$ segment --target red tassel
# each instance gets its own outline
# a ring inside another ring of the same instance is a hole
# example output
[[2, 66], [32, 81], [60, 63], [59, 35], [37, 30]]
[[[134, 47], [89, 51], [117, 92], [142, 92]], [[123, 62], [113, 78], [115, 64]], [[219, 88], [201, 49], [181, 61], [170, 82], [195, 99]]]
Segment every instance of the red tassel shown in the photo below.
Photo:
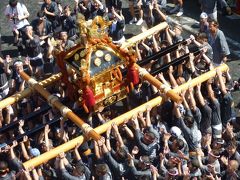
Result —
[[95, 101], [94, 94], [92, 90], [89, 86], [85, 86], [87, 87], [83, 89], [83, 92], [82, 97], [83, 101], [87, 107], [89, 109], [93, 109], [94, 106], [96, 102]]

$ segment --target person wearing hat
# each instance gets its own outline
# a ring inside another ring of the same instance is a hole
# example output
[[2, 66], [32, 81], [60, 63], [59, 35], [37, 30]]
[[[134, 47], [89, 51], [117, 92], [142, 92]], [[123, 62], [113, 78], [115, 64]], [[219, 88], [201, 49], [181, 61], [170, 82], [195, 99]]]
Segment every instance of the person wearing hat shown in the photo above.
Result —
[[22, 44], [20, 40], [20, 37], [24, 35], [24, 30], [27, 25], [29, 25], [28, 19], [29, 15], [29, 13], [26, 7], [23, 3], [18, 2], [18, 0], [9, 0], [9, 3], [6, 8], [4, 13], [8, 20], [9, 24], [14, 36], [14, 42], [17, 46], [20, 53], [23, 53], [23, 48]]
[[207, 157], [205, 158], [203, 158], [203, 166], [201, 166], [201, 170], [207, 172], [211, 172], [212, 170], [213, 168], [214, 170], [214, 174], [216, 174], [220, 175], [221, 172], [220, 167], [220, 163], [218, 159], [220, 158], [220, 156], [217, 151], [213, 150], [209, 152]]
[[12, 82], [11, 86], [14, 90], [14, 92], [18, 91], [21, 92], [24, 88], [25, 86], [25, 82], [21, 77], [19, 73], [21, 71], [23, 71], [23, 62], [21, 61], [16, 61], [15, 63], [14, 61], [13, 68], [12, 78], [11, 76], [12, 81], [10, 82]]
[[209, 24], [208, 21], [208, 17], [207, 13], [203, 12], [200, 14], [200, 22], [199, 27], [200, 25], [199, 30], [200, 31], [198, 32], [203, 33], [201, 32], [208, 33], [208, 28]]
[[63, 31], [59, 33], [59, 40], [57, 46], [57, 48], [61, 51], [65, 51], [67, 50], [75, 45], [73, 41], [69, 39], [68, 38], [68, 33], [65, 31]]
[[39, 150], [36, 148], [30, 148], [29, 150], [29, 154], [32, 158], [35, 157], [39, 156], [41, 154]]
[[213, 20], [217, 21], [217, 4], [221, 5], [221, 8], [226, 8], [226, 10], [229, 14], [231, 13], [231, 9], [228, 5], [226, 1], [227, 0], [199, 0], [199, 2], [201, 6], [201, 10], [202, 12], [206, 12], [209, 18]]

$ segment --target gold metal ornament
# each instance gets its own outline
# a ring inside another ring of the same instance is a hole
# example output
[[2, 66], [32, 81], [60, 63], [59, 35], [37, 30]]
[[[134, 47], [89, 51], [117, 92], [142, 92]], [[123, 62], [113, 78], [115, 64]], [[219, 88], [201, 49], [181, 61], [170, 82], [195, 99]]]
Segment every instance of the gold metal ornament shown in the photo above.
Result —
[[74, 56], [74, 60], [77, 61], [78, 61], [80, 57], [78, 53], [77, 52]]
[[102, 50], [97, 50], [95, 53], [96, 56], [98, 57], [102, 57], [104, 54]]
[[110, 54], [106, 54], [104, 57], [105, 61], [107, 61], [107, 62], [111, 61], [111, 57], [112, 58]]
[[94, 63], [98, 68], [101, 64], [101, 59], [99, 58], [96, 58], [94, 61]]
[[80, 57], [83, 58], [86, 54], [86, 50], [85, 49], [80, 52]]

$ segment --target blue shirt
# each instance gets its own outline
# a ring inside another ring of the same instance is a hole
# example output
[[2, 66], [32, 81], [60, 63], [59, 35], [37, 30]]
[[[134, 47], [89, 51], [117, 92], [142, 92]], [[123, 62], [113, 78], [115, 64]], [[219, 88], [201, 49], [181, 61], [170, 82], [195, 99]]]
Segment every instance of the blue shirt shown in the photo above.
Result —
[[229, 55], [230, 53], [230, 52], [224, 33], [220, 30], [218, 29], [216, 34], [214, 37], [213, 35], [209, 33], [209, 37], [208, 39], [213, 51], [213, 63], [217, 64], [221, 64], [222, 62], [223, 57]]

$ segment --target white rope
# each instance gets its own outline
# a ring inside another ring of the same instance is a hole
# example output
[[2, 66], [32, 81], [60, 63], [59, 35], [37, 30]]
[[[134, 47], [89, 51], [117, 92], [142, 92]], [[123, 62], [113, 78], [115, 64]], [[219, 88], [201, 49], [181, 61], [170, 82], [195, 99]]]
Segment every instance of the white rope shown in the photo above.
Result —
[[32, 87], [36, 84], [38, 83], [35, 79], [31, 78], [28, 80], [28, 84]]
[[92, 130], [94, 129], [89, 125], [90, 124], [84, 123], [82, 126], [83, 133], [86, 135]]
[[60, 110], [61, 113], [63, 117], [66, 117], [66, 115], [68, 112], [72, 112], [72, 110], [65, 106], [62, 106]]
[[138, 72], [139, 70], [139, 75], [141, 79], [147, 74], [149, 74], [147, 70], [144, 68], [139, 67]]
[[48, 102], [51, 107], [53, 107], [54, 103], [54, 102], [58, 101], [58, 97], [54, 96], [55, 95], [50, 95], [47, 99]]
[[170, 90], [172, 89], [167, 85], [163, 84], [159, 87], [162, 89], [160, 90], [164, 92], [162, 93], [166, 93]]

